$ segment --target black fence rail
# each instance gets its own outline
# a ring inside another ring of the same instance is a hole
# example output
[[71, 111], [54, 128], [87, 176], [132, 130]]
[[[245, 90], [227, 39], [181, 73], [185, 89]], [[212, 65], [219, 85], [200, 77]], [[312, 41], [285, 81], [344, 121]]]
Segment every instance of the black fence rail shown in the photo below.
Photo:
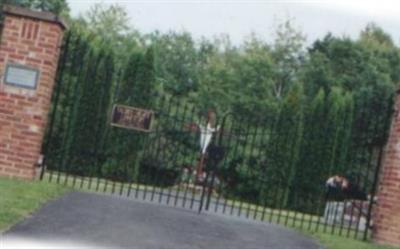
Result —
[[3, 12], [4, 4], [1, 4], [0, 2], [0, 40], [1, 42], [3, 32], [4, 20], [5, 16]]
[[[350, 237], [367, 239], [373, 224], [371, 218], [383, 147], [386, 141], [388, 126], [391, 113], [391, 97], [377, 100], [373, 98], [348, 104], [333, 114], [325, 110], [327, 105], [300, 113], [283, 106], [278, 112], [251, 117], [233, 112], [209, 112], [198, 109], [190, 99], [162, 96], [144, 90], [132, 100], [130, 90], [124, 86], [130, 81], [130, 66], [125, 70], [116, 70], [113, 55], [100, 50], [91, 49], [87, 41], [80, 36], [69, 33], [66, 38], [62, 57], [60, 61], [49, 126], [44, 146], [46, 171], [41, 176], [47, 180], [72, 186], [187, 208], [200, 212], [212, 212], [318, 231], [323, 231]], [[124, 104], [154, 111], [153, 125], [149, 133], [110, 126], [111, 109], [115, 104]], [[334, 175], [345, 177], [353, 192], [329, 193], [325, 182]], [[200, 148], [208, 135], [211, 139], [206, 149]]]

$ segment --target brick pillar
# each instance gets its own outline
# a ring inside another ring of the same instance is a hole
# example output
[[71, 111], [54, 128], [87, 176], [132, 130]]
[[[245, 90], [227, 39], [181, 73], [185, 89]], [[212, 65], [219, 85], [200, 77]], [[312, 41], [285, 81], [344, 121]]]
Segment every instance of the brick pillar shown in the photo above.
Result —
[[374, 220], [373, 239], [376, 243], [396, 246], [400, 246], [400, 91], [397, 90], [395, 104], [395, 112], [392, 121], [389, 139], [385, 150], [380, 182], [377, 196], [378, 198], [378, 202], [374, 214]]
[[5, 176], [32, 179], [36, 176], [35, 169], [40, 155], [51, 99], [63, 33], [66, 27], [62, 20], [50, 12], [38, 12], [6, 5], [3, 9], [4, 19], [0, 44], [0, 176]]

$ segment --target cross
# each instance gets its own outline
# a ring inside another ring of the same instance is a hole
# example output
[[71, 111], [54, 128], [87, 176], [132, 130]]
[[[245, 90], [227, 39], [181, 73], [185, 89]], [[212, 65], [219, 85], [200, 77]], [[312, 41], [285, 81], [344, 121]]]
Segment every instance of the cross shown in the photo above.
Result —
[[200, 159], [196, 167], [196, 181], [198, 182], [202, 182], [203, 180], [203, 169], [204, 161], [207, 151], [208, 148], [212, 140], [214, 133], [219, 132], [220, 128], [219, 126], [215, 127], [216, 115], [216, 114], [213, 110], [209, 110], [207, 116], [207, 121], [205, 126], [201, 124], [194, 123], [189, 126], [190, 130], [198, 132], [200, 132]]

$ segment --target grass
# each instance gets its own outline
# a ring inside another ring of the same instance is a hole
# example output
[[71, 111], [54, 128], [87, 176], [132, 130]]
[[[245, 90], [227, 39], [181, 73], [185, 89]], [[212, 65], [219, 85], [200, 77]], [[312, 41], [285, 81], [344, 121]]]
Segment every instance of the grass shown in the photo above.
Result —
[[68, 191], [68, 189], [59, 185], [51, 183], [35, 181], [27, 181], [4, 178], [0, 178], [0, 232], [6, 230], [10, 227], [29, 215], [40, 207], [49, 200], [53, 199]]
[[372, 242], [365, 242], [358, 240], [347, 238], [345, 238], [341, 236], [323, 233], [324, 232], [317, 232], [303, 231], [305, 230], [301, 231], [301, 232], [307, 235], [309, 235], [320, 242], [327, 249], [400, 249], [400, 248], [396, 248], [376, 245], [371, 243]]

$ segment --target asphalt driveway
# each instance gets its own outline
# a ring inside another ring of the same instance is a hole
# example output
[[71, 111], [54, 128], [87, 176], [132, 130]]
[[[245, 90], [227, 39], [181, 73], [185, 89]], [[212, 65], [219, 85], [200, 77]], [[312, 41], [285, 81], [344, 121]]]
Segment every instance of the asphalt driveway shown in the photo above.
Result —
[[50, 202], [32, 216], [12, 228], [4, 234], [4, 238], [16, 237], [31, 238], [44, 241], [58, 239], [64, 241], [78, 241], [109, 248], [158, 249], [209, 249], [213, 248], [220, 249], [321, 249], [319, 245], [312, 240], [298, 233], [279, 226], [237, 218], [205, 213], [199, 214], [189, 210], [105, 195], [73, 192], [65, 195], [59, 199]]

